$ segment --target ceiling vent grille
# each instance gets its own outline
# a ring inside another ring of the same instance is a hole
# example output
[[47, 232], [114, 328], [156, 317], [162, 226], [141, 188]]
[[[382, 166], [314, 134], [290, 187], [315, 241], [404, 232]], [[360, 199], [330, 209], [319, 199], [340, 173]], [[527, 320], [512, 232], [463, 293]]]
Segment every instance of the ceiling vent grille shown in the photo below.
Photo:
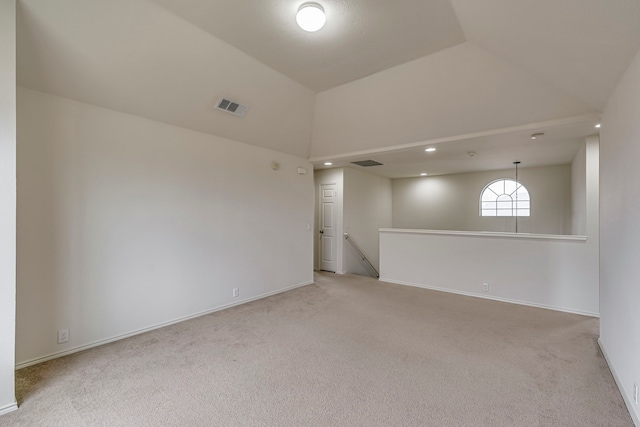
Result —
[[383, 164], [373, 160], [363, 160], [365, 161], [360, 161], [350, 162], [353, 164], [358, 165], [363, 167], [367, 167], [383, 165]]
[[243, 117], [250, 106], [243, 105], [231, 100], [224, 98], [217, 102], [217, 109], [233, 114], [240, 117]]

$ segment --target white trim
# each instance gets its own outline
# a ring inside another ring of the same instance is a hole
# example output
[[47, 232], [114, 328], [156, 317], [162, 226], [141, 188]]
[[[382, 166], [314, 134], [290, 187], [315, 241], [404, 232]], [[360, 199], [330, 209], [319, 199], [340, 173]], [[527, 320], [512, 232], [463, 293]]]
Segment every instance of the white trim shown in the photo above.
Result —
[[314, 281], [308, 281], [285, 288], [263, 294], [250, 298], [216, 307], [211, 309], [157, 324], [152, 326], [140, 329], [83, 345], [66, 350], [22, 362], [16, 365], [16, 370], [61, 357], [113, 342], [175, 324], [219, 311], [250, 302], [288, 291], [315, 283]]
[[[314, 259], [314, 263], [320, 271], [332, 271], [328, 270], [321, 270], [322, 264], [322, 244], [319, 232], [323, 214], [322, 211], [322, 201], [323, 195], [322, 190], [323, 186], [335, 185], [334, 206], [334, 216], [336, 233], [340, 233], [342, 229], [342, 210], [343, 203], [342, 195], [343, 187], [339, 189], [339, 183], [336, 181], [319, 182], [315, 185], [314, 192], [317, 187], [316, 198], [317, 206], [316, 213], [318, 222], [317, 227], [318, 229], [314, 238], [314, 251], [316, 254], [316, 259]], [[342, 257], [337, 256], [343, 252], [342, 243], [336, 234], [335, 249], [335, 273], [339, 273], [342, 267]], [[340, 212], [337, 211], [339, 207]]]
[[[531, 210], [531, 199], [530, 194], [525, 185], [520, 181], [510, 178], [499, 178], [490, 182], [484, 187], [480, 193], [478, 208], [479, 208], [479, 216], [484, 217], [529, 217]], [[509, 197], [512, 206], [507, 210], [511, 210], [512, 215], [507, 215], [501, 216], [497, 214], [499, 210], [504, 210], [498, 208], [498, 200], [502, 195]], [[490, 187], [499, 182], [502, 183], [503, 191], [506, 191], [506, 183], [511, 182], [515, 183], [515, 190], [509, 194], [503, 193], [499, 194]], [[520, 189], [523, 189], [526, 194], [526, 199], [519, 200], [517, 196]], [[496, 196], [493, 200], [485, 200], [485, 195], [488, 191], [492, 193]], [[529, 208], [520, 208], [518, 202], [529, 202]], [[495, 203], [495, 208], [484, 208], [483, 203]], [[518, 211], [527, 209], [528, 213], [525, 215], [518, 215]], [[484, 211], [494, 212], [496, 215], [484, 215]], [[515, 194], [515, 209], [514, 206], [514, 200], [511, 194]], [[515, 216], [513, 214], [515, 210]]]
[[448, 137], [434, 139], [373, 149], [364, 150], [329, 156], [315, 157], [311, 157], [307, 160], [311, 163], [317, 163], [329, 160], [344, 160], [353, 157], [391, 152], [425, 146], [426, 145], [433, 145], [447, 142], [456, 141], [488, 136], [499, 135], [515, 132], [535, 130], [542, 128], [548, 128], [558, 126], [564, 126], [586, 122], [590, 122], [601, 119], [602, 114], [596, 113], [555, 120], [546, 121], [511, 127], [503, 128]]
[[522, 239], [545, 240], [572, 241], [588, 241], [588, 236], [570, 235], [534, 234], [526, 233], [496, 232], [472, 231], [437, 230], [413, 229], [381, 228], [378, 232], [385, 233], [420, 234], [426, 234], [475, 237], [492, 237], [507, 238]]
[[508, 303], [563, 312], [598, 318], [601, 317], [599, 313], [576, 310], [560, 307], [533, 303], [525, 301], [510, 299], [506, 298], [489, 296], [475, 293], [450, 289], [408, 282], [401, 281], [380, 277], [379, 281], [407, 286], [415, 287], [437, 291], [473, 297], [491, 300]]
[[617, 385], [633, 421], [636, 427], [640, 427], [640, 414], [635, 412], [633, 403], [631, 397], [626, 394], [621, 380], [609, 358], [603, 342], [600, 337], [598, 339], [598, 343], [601, 351], [608, 366]]
[[0, 408], [0, 416], [16, 411], [18, 408], [17, 402], [15, 402], [13, 403]]

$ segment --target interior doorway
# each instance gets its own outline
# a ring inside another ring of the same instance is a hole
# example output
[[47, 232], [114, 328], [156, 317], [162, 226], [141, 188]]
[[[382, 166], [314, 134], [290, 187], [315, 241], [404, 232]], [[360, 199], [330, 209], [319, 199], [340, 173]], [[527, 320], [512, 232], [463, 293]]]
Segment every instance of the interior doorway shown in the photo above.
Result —
[[319, 197], [319, 201], [318, 205], [319, 209], [318, 216], [319, 222], [318, 227], [319, 237], [318, 266], [320, 270], [333, 272], [337, 272], [337, 237], [338, 237], [336, 216], [337, 200], [337, 183], [320, 184], [318, 193]]

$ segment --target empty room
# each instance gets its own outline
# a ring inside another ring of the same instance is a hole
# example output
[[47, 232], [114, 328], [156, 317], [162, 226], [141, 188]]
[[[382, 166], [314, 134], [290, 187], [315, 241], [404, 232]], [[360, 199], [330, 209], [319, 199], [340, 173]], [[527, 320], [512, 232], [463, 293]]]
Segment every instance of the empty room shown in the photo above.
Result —
[[640, 151], [640, 4], [635, 0], [508, 1], [502, 0], [303, 1], [137, 0], [0, 0], [0, 332], [0, 426], [295, 425], [475, 425], [640, 426], [640, 281], [635, 267], [640, 257], [640, 170], [634, 162]]

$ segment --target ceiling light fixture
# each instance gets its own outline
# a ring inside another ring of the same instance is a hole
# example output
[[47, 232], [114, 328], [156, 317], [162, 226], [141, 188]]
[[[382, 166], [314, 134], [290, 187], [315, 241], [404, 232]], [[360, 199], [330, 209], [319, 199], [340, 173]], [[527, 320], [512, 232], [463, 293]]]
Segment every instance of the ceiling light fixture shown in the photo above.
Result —
[[467, 151], [467, 155], [470, 157], [474, 157], [478, 154], [474, 151], [469, 151], [468, 153]]
[[320, 30], [325, 25], [326, 19], [323, 7], [316, 3], [311, 2], [302, 4], [297, 12], [296, 19], [297, 24], [304, 30], [308, 32], [314, 32]]
[[600, 128], [601, 127], [601, 123], [600, 125], [599, 123], [595, 125], [595, 128]]
[[327, 166], [331, 166], [332, 164], [332, 162], [324, 162], [324, 165]]
[[534, 140], [540, 137], [544, 136], [544, 133], [535, 133], [531, 135], [531, 139]]
[[426, 147], [425, 152], [432, 152], [436, 151], [436, 148], [432, 147], [428, 148], [427, 149]]
[[427, 176], [427, 173], [421, 173], [420, 176]]

